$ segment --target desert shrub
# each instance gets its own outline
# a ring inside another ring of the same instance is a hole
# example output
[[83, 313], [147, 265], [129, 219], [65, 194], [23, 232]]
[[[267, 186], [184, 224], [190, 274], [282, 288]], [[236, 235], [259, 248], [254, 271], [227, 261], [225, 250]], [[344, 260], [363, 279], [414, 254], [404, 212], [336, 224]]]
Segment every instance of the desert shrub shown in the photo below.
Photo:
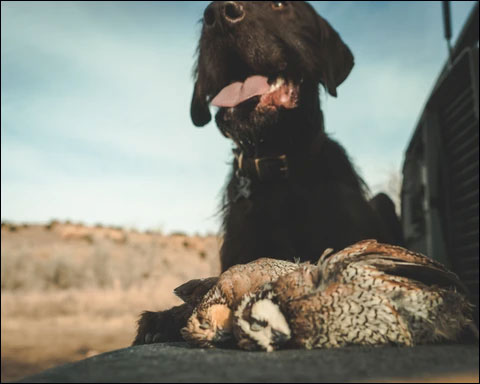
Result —
[[92, 244], [94, 242], [94, 238], [92, 234], [87, 234], [83, 236], [83, 241], [84, 239], [87, 243]]
[[26, 253], [20, 252], [13, 254], [6, 254], [2, 251], [1, 262], [1, 290], [16, 290], [28, 288], [32, 285], [31, 277], [32, 278], [31, 264], [29, 262], [30, 259]]
[[93, 274], [93, 280], [92, 285], [102, 288], [108, 288], [112, 286], [114, 281], [113, 276], [113, 267], [111, 257], [104, 249], [100, 247], [96, 247], [91, 263], [90, 267]]
[[47, 286], [48, 288], [61, 289], [67, 289], [72, 288], [81, 287], [84, 280], [82, 271], [78, 267], [70, 258], [60, 256], [55, 259], [51, 265], [52, 267], [51, 273], [48, 280], [46, 278]]
[[60, 221], [53, 219], [55, 220], [52, 220], [48, 223], [46, 224], [45, 229], [47, 230], [51, 230], [60, 223], [58, 222]]
[[185, 237], [188, 235], [184, 232], [182, 231], [173, 231], [170, 235], [172, 236]]
[[116, 275], [123, 289], [128, 289], [135, 286], [139, 286], [144, 282], [146, 278], [152, 278], [154, 275], [154, 271], [158, 269], [155, 266], [156, 254], [155, 250], [151, 248], [141, 250], [143, 252], [127, 253], [121, 263], [116, 262]]

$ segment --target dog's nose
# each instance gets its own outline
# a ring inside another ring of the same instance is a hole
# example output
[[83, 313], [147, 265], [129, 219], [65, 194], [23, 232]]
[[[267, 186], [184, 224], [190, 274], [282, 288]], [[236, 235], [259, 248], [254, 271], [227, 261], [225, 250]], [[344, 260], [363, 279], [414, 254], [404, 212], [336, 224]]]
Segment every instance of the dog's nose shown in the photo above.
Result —
[[215, 25], [217, 21], [226, 22], [226, 24], [232, 24], [236, 23], [240, 21], [245, 17], [245, 13], [243, 5], [238, 2], [232, 1], [228, 1], [224, 2], [214, 2], [209, 5], [206, 9], [204, 13], [204, 22], [205, 26], [210, 27]]
[[226, 20], [231, 23], [235, 23], [241, 21], [245, 17], [245, 13], [242, 5], [237, 2], [231, 1], [229, 1], [224, 3], [223, 11], [223, 15]]

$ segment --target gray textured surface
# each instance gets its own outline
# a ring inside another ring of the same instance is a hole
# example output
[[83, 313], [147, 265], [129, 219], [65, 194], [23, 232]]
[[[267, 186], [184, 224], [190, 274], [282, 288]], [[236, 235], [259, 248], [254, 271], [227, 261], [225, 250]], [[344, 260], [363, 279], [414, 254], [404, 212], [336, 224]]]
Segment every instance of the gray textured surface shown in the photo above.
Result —
[[479, 352], [478, 345], [456, 345], [422, 346], [411, 348], [383, 347], [376, 348], [364, 347], [353, 347], [325, 350], [284, 350], [271, 353], [220, 349], [191, 349], [184, 343], [166, 343], [132, 347], [102, 354], [79, 362], [60, 366], [26, 378], [21, 382], [213, 382], [332, 382], [403, 378], [471, 372], [478, 372], [479, 360]]

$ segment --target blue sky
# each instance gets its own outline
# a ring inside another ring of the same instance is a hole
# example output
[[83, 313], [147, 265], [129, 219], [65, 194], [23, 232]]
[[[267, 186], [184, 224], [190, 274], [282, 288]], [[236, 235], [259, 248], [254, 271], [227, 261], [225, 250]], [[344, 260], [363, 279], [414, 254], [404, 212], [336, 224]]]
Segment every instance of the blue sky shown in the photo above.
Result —
[[[195, 128], [189, 119], [189, 106], [193, 84], [191, 73], [202, 13], [208, 2], [6, 2], [1, 2], [1, 220], [41, 222], [57, 219], [126, 226], [141, 229], [181, 230], [191, 233], [217, 231], [220, 222], [216, 212], [229, 168], [231, 143], [220, 134], [212, 122], [203, 129]], [[322, 96], [327, 132], [345, 146], [360, 172], [375, 192], [386, 181], [390, 171], [401, 169], [403, 154], [427, 97], [447, 56], [440, 2], [421, 2], [333, 1], [311, 3], [334, 27], [353, 51], [356, 64], [350, 76], [338, 90], [338, 98]], [[455, 2], [451, 4], [454, 40], [475, 2]]]

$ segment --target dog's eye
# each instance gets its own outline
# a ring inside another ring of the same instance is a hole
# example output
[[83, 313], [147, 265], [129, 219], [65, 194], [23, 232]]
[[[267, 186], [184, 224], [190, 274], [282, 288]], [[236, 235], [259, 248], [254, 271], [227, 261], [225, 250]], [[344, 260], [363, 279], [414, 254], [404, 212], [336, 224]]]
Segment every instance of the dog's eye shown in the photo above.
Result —
[[287, 1], [273, 1], [272, 4], [272, 8], [275, 10], [279, 10], [284, 9], [287, 5]]

